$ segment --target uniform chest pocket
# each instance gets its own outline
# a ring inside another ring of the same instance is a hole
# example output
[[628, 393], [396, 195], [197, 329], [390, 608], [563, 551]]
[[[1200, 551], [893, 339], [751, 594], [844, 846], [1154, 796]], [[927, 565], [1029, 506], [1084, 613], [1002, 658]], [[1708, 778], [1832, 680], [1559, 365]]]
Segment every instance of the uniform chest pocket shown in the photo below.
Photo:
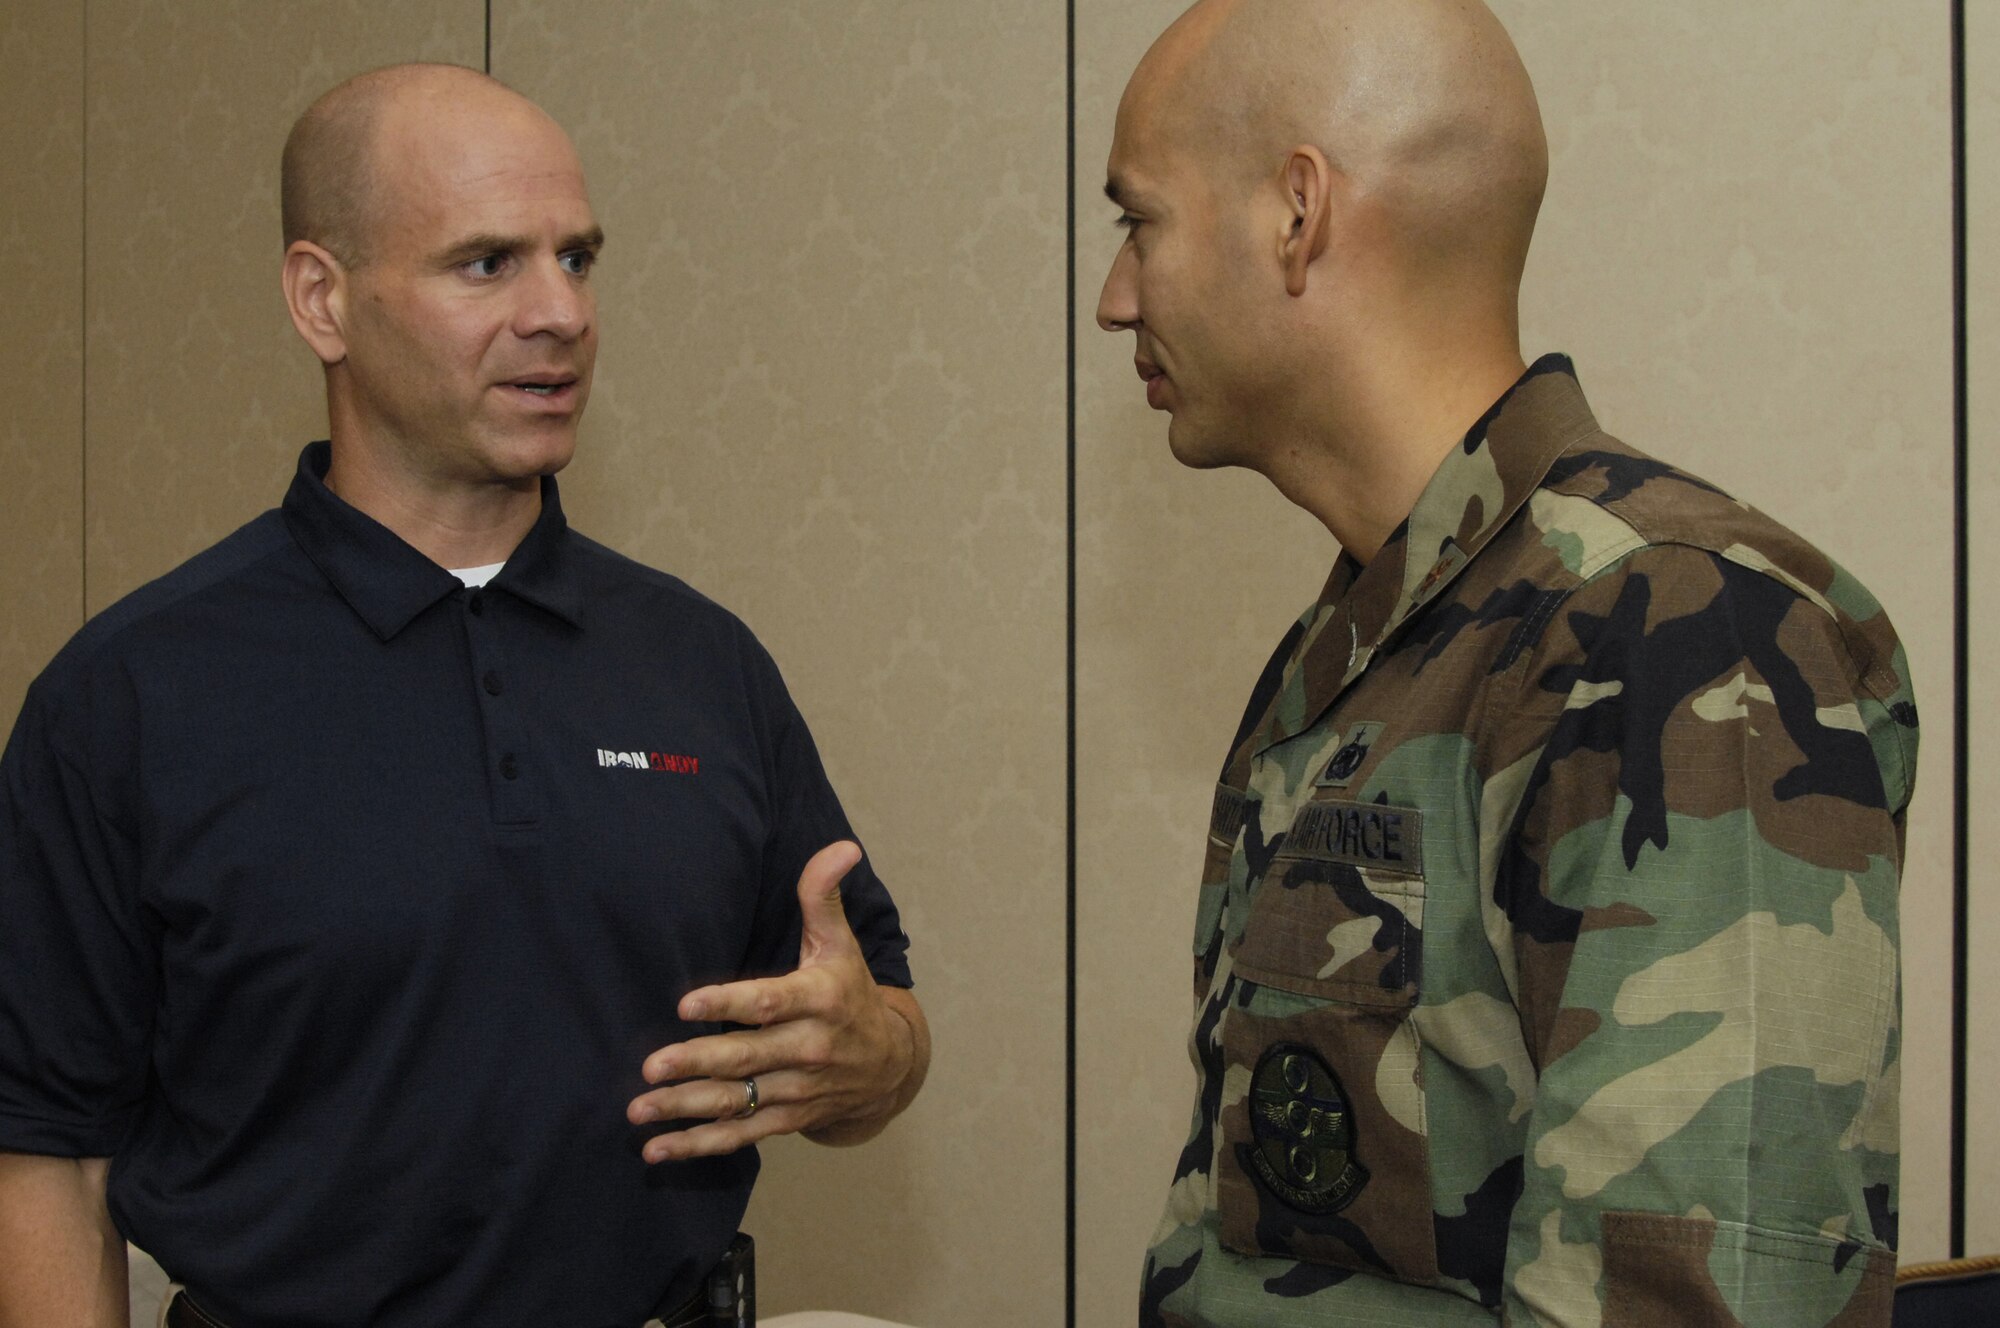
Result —
[[1422, 872], [1422, 814], [1419, 810], [1378, 803], [1315, 801], [1301, 808], [1250, 900], [1245, 928], [1232, 956], [1238, 974], [1248, 980], [1301, 995], [1371, 1007], [1412, 1008], [1420, 997], [1425, 884]]
[[1426, 1285], [1439, 1279], [1418, 1032], [1411, 1017], [1421, 995], [1424, 901], [1421, 812], [1379, 803], [1317, 801], [1302, 808], [1249, 898], [1245, 929], [1230, 951], [1234, 982], [1219, 1037], [1227, 1084], [1221, 1111], [1216, 1194], [1222, 1244], [1239, 1253], [1333, 1265]]

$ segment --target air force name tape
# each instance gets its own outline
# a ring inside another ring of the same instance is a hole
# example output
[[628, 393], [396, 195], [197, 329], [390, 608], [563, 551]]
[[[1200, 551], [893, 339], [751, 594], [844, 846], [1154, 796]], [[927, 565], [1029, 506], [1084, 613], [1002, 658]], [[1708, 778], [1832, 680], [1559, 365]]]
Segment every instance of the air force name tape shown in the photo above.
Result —
[[1276, 855], [1280, 859], [1340, 862], [1380, 872], [1422, 876], [1422, 812], [1414, 808], [1338, 800], [1321, 800], [1306, 804], [1298, 812]]

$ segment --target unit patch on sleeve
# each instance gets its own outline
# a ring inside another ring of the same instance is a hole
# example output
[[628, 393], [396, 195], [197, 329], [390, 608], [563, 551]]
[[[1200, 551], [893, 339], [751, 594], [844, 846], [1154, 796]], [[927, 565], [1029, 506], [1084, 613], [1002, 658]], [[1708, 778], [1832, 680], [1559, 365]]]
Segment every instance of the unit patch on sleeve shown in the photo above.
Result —
[[1372, 870], [1422, 876], [1422, 813], [1417, 809], [1378, 803], [1330, 800], [1315, 801], [1301, 807], [1276, 854], [1277, 858], [1340, 862]]
[[1251, 1169], [1270, 1191], [1289, 1206], [1316, 1215], [1336, 1212], [1353, 1202], [1369, 1178], [1369, 1172], [1353, 1158], [1355, 1143], [1352, 1114], [1340, 1083], [1326, 1063], [1308, 1047], [1280, 1043], [1265, 1050], [1253, 1074], [1249, 1104], [1253, 1143], [1245, 1149]]

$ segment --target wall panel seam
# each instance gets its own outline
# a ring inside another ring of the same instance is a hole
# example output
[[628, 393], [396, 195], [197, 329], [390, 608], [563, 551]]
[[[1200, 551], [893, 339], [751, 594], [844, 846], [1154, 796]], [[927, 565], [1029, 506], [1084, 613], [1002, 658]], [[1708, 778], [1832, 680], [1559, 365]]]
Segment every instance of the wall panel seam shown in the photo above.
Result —
[[1954, 472], [1953, 599], [1954, 702], [1952, 721], [1953, 764], [1953, 950], [1951, 1056], [1952, 1086], [1949, 1177], [1949, 1250], [1954, 1259], [1965, 1255], [1968, 1080], [1969, 947], [1969, 785], [1970, 729], [1967, 691], [1969, 679], [1969, 538], [1967, 216], [1965, 0], [1952, 0], [1950, 15], [1951, 100]]
[[1064, 1321], [1067, 1328], [1075, 1328], [1077, 1309], [1077, 1029], [1076, 1025], [1077, 945], [1077, 530], [1077, 367], [1076, 40], [1075, 0], [1065, 0], [1065, 57], [1066, 355], [1065, 564], [1066, 604], [1065, 731], [1065, 959], [1064, 1258]]
[[90, 15], [94, 0], [88, 0], [78, 8], [81, 30], [81, 59], [78, 96], [81, 120], [79, 166], [79, 300], [77, 336], [79, 354], [78, 515], [79, 601], [78, 629], [89, 619], [89, 531], [90, 527], [89, 438], [90, 305], [89, 300], [90, 233], [89, 228], [89, 154], [91, 119]]

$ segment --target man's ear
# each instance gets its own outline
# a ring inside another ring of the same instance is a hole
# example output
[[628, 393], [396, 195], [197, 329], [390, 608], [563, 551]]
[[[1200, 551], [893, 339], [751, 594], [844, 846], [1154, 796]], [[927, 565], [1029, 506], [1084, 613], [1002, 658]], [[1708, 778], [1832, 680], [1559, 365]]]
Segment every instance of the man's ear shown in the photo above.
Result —
[[1325, 252], [1330, 240], [1337, 183], [1332, 166], [1318, 147], [1304, 145], [1293, 148], [1283, 165], [1281, 181], [1285, 196], [1287, 229], [1280, 241], [1279, 256], [1285, 275], [1287, 292], [1295, 297], [1305, 294], [1309, 267]]
[[348, 274], [337, 258], [324, 248], [307, 240], [298, 240], [288, 247], [284, 256], [282, 282], [290, 317], [297, 331], [324, 364], [331, 365], [342, 362], [347, 354], [344, 326]]

